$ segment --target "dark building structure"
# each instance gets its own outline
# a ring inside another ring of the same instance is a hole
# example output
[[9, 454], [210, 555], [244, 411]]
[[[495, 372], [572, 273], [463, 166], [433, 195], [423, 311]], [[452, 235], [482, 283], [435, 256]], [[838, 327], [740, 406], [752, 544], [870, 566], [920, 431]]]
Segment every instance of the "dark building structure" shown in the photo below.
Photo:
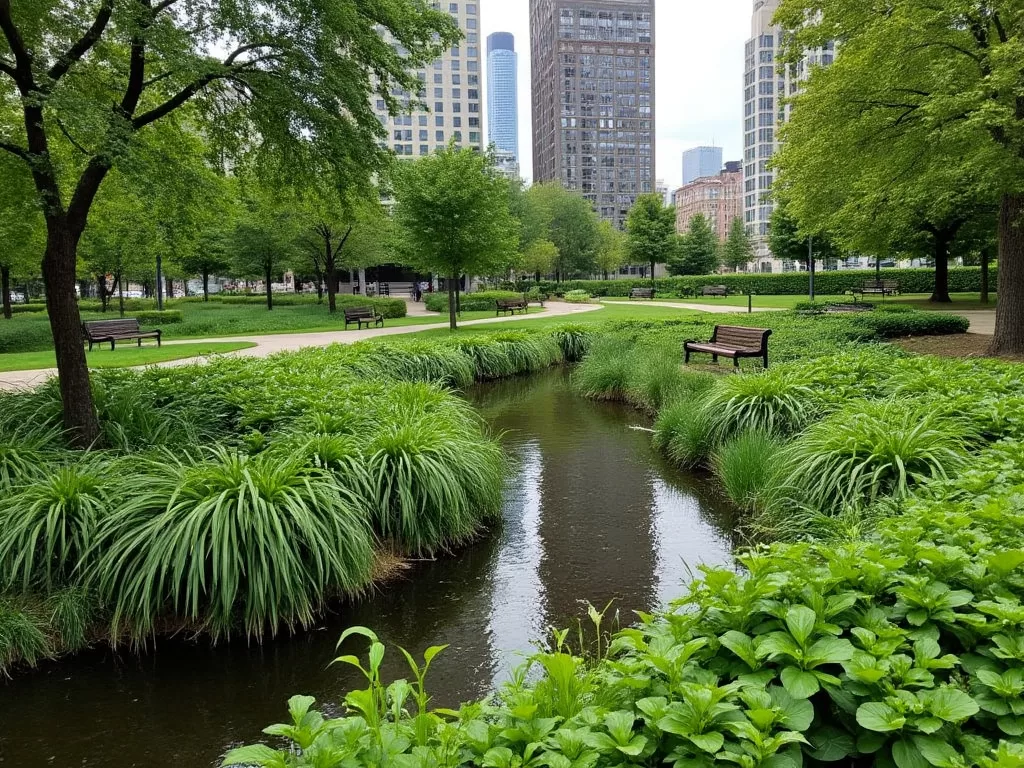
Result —
[[567, 188], [581, 192], [594, 206], [600, 216], [623, 228], [629, 210], [638, 195], [655, 191], [655, 0], [530, 0], [532, 79], [534, 182], [560, 181]]

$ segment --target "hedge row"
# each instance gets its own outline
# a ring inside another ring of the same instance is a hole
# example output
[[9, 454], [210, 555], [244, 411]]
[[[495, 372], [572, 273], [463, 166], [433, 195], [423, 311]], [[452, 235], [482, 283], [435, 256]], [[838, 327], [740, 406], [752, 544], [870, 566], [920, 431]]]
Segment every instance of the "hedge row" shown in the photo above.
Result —
[[162, 311], [150, 311], [136, 312], [131, 315], [143, 325], [159, 325], [178, 324], [184, 322], [184, 316], [182, 310], [166, 310]]
[[[461, 294], [459, 302], [461, 310], [466, 312], [496, 310], [496, 301], [522, 299], [524, 294], [508, 291], [483, 291], [481, 292]], [[425, 297], [425, 306], [428, 311], [439, 312], [445, 312], [449, 311], [448, 293], [431, 293]]]
[[[666, 296], [687, 296], [699, 291], [703, 286], [724, 285], [734, 294], [785, 295], [798, 295], [808, 293], [808, 274], [804, 272], [766, 274], [749, 273], [661, 278], [654, 280], [655, 290]], [[547, 281], [540, 284], [540, 290], [552, 294], [561, 294], [573, 290], [582, 290], [598, 297], [627, 297], [633, 287], [651, 287], [651, 281], [642, 279], [622, 279], [605, 281], [577, 280], [558, 283]], [[861, 287], [865, 281], [876, 279], [876, 270], [841, 270], [815, 273], [816, 291], [822, 295], [841, 295]], [[903, 293], [930, 293], [934, 288], [934, 269], [881, 269], [882, 278], [899, 281]], [[958, 267], [950, 269], [949, 286], [951, 292], [979, 292], [981, 288], [981, 271], [979, 267]], [[997, 274], [993, 267], [990, 272], [990, 290], [995, 291]], [[514, 286], [521, 291], [536, 287], [536, 283], [524, 282]]]

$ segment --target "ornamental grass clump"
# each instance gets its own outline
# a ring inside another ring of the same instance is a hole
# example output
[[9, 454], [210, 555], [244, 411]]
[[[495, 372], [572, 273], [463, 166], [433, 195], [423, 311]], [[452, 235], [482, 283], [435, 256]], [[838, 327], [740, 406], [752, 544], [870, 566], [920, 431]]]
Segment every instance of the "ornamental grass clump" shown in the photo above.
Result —
[[673, 462], [681, 467], [692, 468], [705, 464], [710, 456], [714, 446], [712, 422], [700, 398], [689, 400], [680, 400], [666, 407], [659, 413], [654, 429], [654, 445]]
[[558, 343], [562, 349], [563, 357], [566, 362], [578, 362], [584, 358], [589, 351], [594, 339], [593, 331], [585, 326], [577, 325], [563, 325], [552, 332], [552, 336]]
[[22, 663], [32, 667], [50, 654], [50, 647], [38, 618], [34, 616], [20, 603], [0, 597], [0, 674], [5, 674], [14, 663]]
[[634, 346], [626, 339], [616, 336], [607, 336], [595, 341], [589, 353], [572, 374], [572, 385], [579, 394], [589, 398], [614, 400], [623, 398], [627, 391], [632, 368], [631, 354]]
[[720, 443], [730, 436], [743, 431], [752, 430], [784, 436], [797, 432], [812, 420], [818, 412], [818, 403], [812, 390], [798, 378], [784, 371], [766, 371], [761, 373], [724, 376], [704, 400], [704, 408], [711, 423], [715, 442]]
[[838, 511], [845, 506], [859, 507], [885, 497], [904, 499], [917, 487], [929, 480], [947, 478], [966, 465], [975, 434], [969, 425], [936, 411], [928, 404], [902, 398], [880, 401], [860, 401], [852, 403], [810, 427], [783, 452], [782, 459], [788, 466], [786, 485], [796, 493], [796, 500], [820, 511]]
[[85, 456], [73, 465], [52, 466], [43, 470], [30, 482], [13, 490], [0, 508], [0, 586], [28, 591], [36, 587], [48, 593], [59, 585], [77, 582], [88, 564], [98, 527], [101, 521], [111, 510], [114, 500], [110, 482], [111, 466], [101, 460]]
[[749, 430], [733, 436], [715, 450], [711, 460], [712, 467], [727, 496], [740, 510], [750, 513], [763, 512], [775, 503], [779, 484], [780, 464], [778, 455], [784, 445], [776, 434], [755, 430]]
[[223, 447], [192, 458], [151, 460], [135, 478], [137, 491], [101, 522], [90, 581], [112, 612], [113, 635], [123, 629], [139, 635], [152, 632], [158, 620], [169, 615], [196, 623], [216, 637], [229, 635], [239, 627], [252, 637], [274, 632], [280, 625], [308, 625], [329, 596], [358, 593], [368, 585], [373, 567], [373, 538], [365, 512], [357, 509], [331, 474], [316, 470], [293, 458], [271, 451], [250, 457]]

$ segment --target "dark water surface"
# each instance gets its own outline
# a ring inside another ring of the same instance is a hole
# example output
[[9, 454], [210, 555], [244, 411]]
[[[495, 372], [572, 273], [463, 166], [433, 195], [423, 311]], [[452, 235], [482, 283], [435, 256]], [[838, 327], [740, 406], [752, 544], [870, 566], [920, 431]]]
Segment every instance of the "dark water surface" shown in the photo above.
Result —
[[[416, 655], [432, 644], [451, 644], [435, 662], [429, 684], [436, 706], [453, 706], [492, 690], [550, 626], [567, 626], [583, 613], [585, 600], [601, 607], [614, 598], [626, 624], [635, 610], [648, 610], [680, 594], [695, 565], [727, 562], [732, 543], [729, 510], [695, 480], [666, 467], [650, 448], [650, 434], [629, 428], [646, 423], [637, 413], [620, 406], [588, 402], [569, 393], [563, 371], [479, 387], [469, 396], [503, 439], [514, 470], [508, 484], [503, 528], [457, 556], [413, 567], [399, 580], [356, 606], [342, 607], [316, 630], [256, 646], [242, 641], [211, 646], [182, 639], [161, 641], [143, 658], [99, 649], [0, 684], [0, 763], [1, 767], [209, 768], [228, 746], [260, 740], [262, 727], [285, 719], [287, 697], [299, 693], [314, 695], [331, 710], [359, 681], [341, 667], [328, 668], [339, 634], [350, 625], [372, 626], [386, 644], [401, 644]], [[389, 651], [389, 674], [404, 676], [395, 651]], [[362, 653], [364, 647], [354, 642], [345, 652]]]

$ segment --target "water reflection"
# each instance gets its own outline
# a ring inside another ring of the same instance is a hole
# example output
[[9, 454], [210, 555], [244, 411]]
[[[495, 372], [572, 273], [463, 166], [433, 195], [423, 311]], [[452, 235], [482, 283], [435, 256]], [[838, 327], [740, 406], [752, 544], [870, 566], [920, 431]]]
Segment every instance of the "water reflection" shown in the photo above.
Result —
[[[112, 768], [200, 768], [212, 764], [228, 744], [257, 740], [263, 727], [282, 718], [288, 696], [303, 692], [332, 703], [361, 682], [345, 668], [326, 668], [341, 630], [355, 624], [373, 627], [388, 644], [401, 644], [415, 654], [436, 643], [452, 645], [435, 663], [431, 686], [437, 706], [449, 706], [480, 696], [504, 680], [511, 666], [552, 626], [566, 626], [581, 614], [581, 600], [601, 606], [614, 599], [626, 622], [635, 610], [649, 610], [681, 593], [691, 567], [729, 561], [730, 516], [699, 481], [666, 468], [651, 450], [649, 435], [629, 428], [643, 421], [636, 413], [615, 405], [589, 403], [570, 394], [564, 372], [488, 385], [469, 394], [506, 446], [511, 466], [501, 530], [454, 557], [414, 565], [398, 580], [358, 604], [341, 607], [314, 630], [257, 646], [240, 641], [215, 646], [182, 638], [161, 641], [144, 657], [96, 650], [0, 686], [0, 766], [108, 766]], [[389, 653], [387, 674], [406, 675], [396, 653]], [[363, 651], [356, 641], [345, 652]]]

